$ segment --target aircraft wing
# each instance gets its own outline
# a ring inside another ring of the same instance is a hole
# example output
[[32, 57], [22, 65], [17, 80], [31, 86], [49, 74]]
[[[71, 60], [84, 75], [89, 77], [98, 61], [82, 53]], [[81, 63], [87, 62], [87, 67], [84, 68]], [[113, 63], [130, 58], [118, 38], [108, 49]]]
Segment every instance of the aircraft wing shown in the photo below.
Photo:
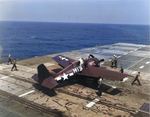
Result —
[[77, 60], [71, 59], [71, 58], [60, 55], [58, 55], [52, 58], [52, 59], [56, 61], [58, 64], [64, 68], [65, 68]]
[[103, 78], [112, 80], [121, 81], [126, 77], [129, 75], [127, 74], [121, 73], [109, 70], [105, 68], [101, 67], [89, 66], [88, 69], [84, 69], [80, 74], [81, 75], [87, 76], [94, 77], [98, 78], [99, 76]]

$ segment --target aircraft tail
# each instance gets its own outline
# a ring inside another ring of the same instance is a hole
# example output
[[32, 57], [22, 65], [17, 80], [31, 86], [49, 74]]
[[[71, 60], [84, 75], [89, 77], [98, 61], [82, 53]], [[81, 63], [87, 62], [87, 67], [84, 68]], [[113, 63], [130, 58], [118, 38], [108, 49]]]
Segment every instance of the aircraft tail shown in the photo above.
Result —
[[51, 76], [52, 76], [45, 66], [44, 64], [40, 64], [37, 68], [38, 72], [38, 76], [39, 80], [38, 79], [39, 84], [43, 84], [41, 83], [47, 78]]
[[44, 64], [40, 64], [37, 68], [38, 72], [38, 74], [34, 74], [32, 77], [33, 79], [41, 85], [51, 89], [54, 88], [57, 84], [57, 83], [54, 79], [52, 75], [47, 69]]

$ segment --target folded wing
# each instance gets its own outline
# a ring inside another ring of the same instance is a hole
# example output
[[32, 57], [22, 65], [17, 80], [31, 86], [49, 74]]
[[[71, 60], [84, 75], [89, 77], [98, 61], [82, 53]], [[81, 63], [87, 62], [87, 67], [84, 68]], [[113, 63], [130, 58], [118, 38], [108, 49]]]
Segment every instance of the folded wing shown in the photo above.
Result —
[[68, 57], [66, 57], [62, 55], [58, 55], [52, 58], [52, 59], [56, 61], [58, 64], [64, 68], [65, 68], [75, 61], [75, 60]]

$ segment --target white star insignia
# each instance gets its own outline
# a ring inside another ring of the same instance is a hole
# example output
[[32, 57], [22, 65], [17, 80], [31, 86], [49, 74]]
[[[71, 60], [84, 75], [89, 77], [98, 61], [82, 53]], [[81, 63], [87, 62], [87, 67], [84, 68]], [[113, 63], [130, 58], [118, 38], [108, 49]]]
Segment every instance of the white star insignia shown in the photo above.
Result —
[[63, 76], [63, 80], [64, 80], [68, 79], [68, 75], [64, 73], [63, 74], [62, 78]]

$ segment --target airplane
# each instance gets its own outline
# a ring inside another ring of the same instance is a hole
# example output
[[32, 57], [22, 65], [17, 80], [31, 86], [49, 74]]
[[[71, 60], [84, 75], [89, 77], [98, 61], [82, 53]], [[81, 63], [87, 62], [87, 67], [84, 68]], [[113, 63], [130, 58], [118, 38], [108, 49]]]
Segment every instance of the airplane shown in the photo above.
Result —
[[104, 67], [100, 67], [100, 63], [105, 61], [103, 60], [105, 59], [98, 60], [100, 59], [98, 59], [92, 55], [89, 55], [89, 57], [85, 59], [81, 58], [78, 60], [73, 59], [62, 55], [58, 55], [52, 58], [52, 59], [56, 61], [63, 69], [59, 72], [53, 75], [50, 73], [44, 64], [40, 64], [37, 68], [38, 72], [38, 74], [34, 74], [31, 78], [41, 85], [50, 89], [54, 89], [59, 83], [57, 82], [62, 81], [64, 81], [69, 79], [74, 76], [78, 76], [77, 75], [90, 77], [98, 79], [101, 78], [116, 81], [125, 81], [127, 80], [127, 76], [131, 76], [130, 75], [114, 71], [109, 70]]

